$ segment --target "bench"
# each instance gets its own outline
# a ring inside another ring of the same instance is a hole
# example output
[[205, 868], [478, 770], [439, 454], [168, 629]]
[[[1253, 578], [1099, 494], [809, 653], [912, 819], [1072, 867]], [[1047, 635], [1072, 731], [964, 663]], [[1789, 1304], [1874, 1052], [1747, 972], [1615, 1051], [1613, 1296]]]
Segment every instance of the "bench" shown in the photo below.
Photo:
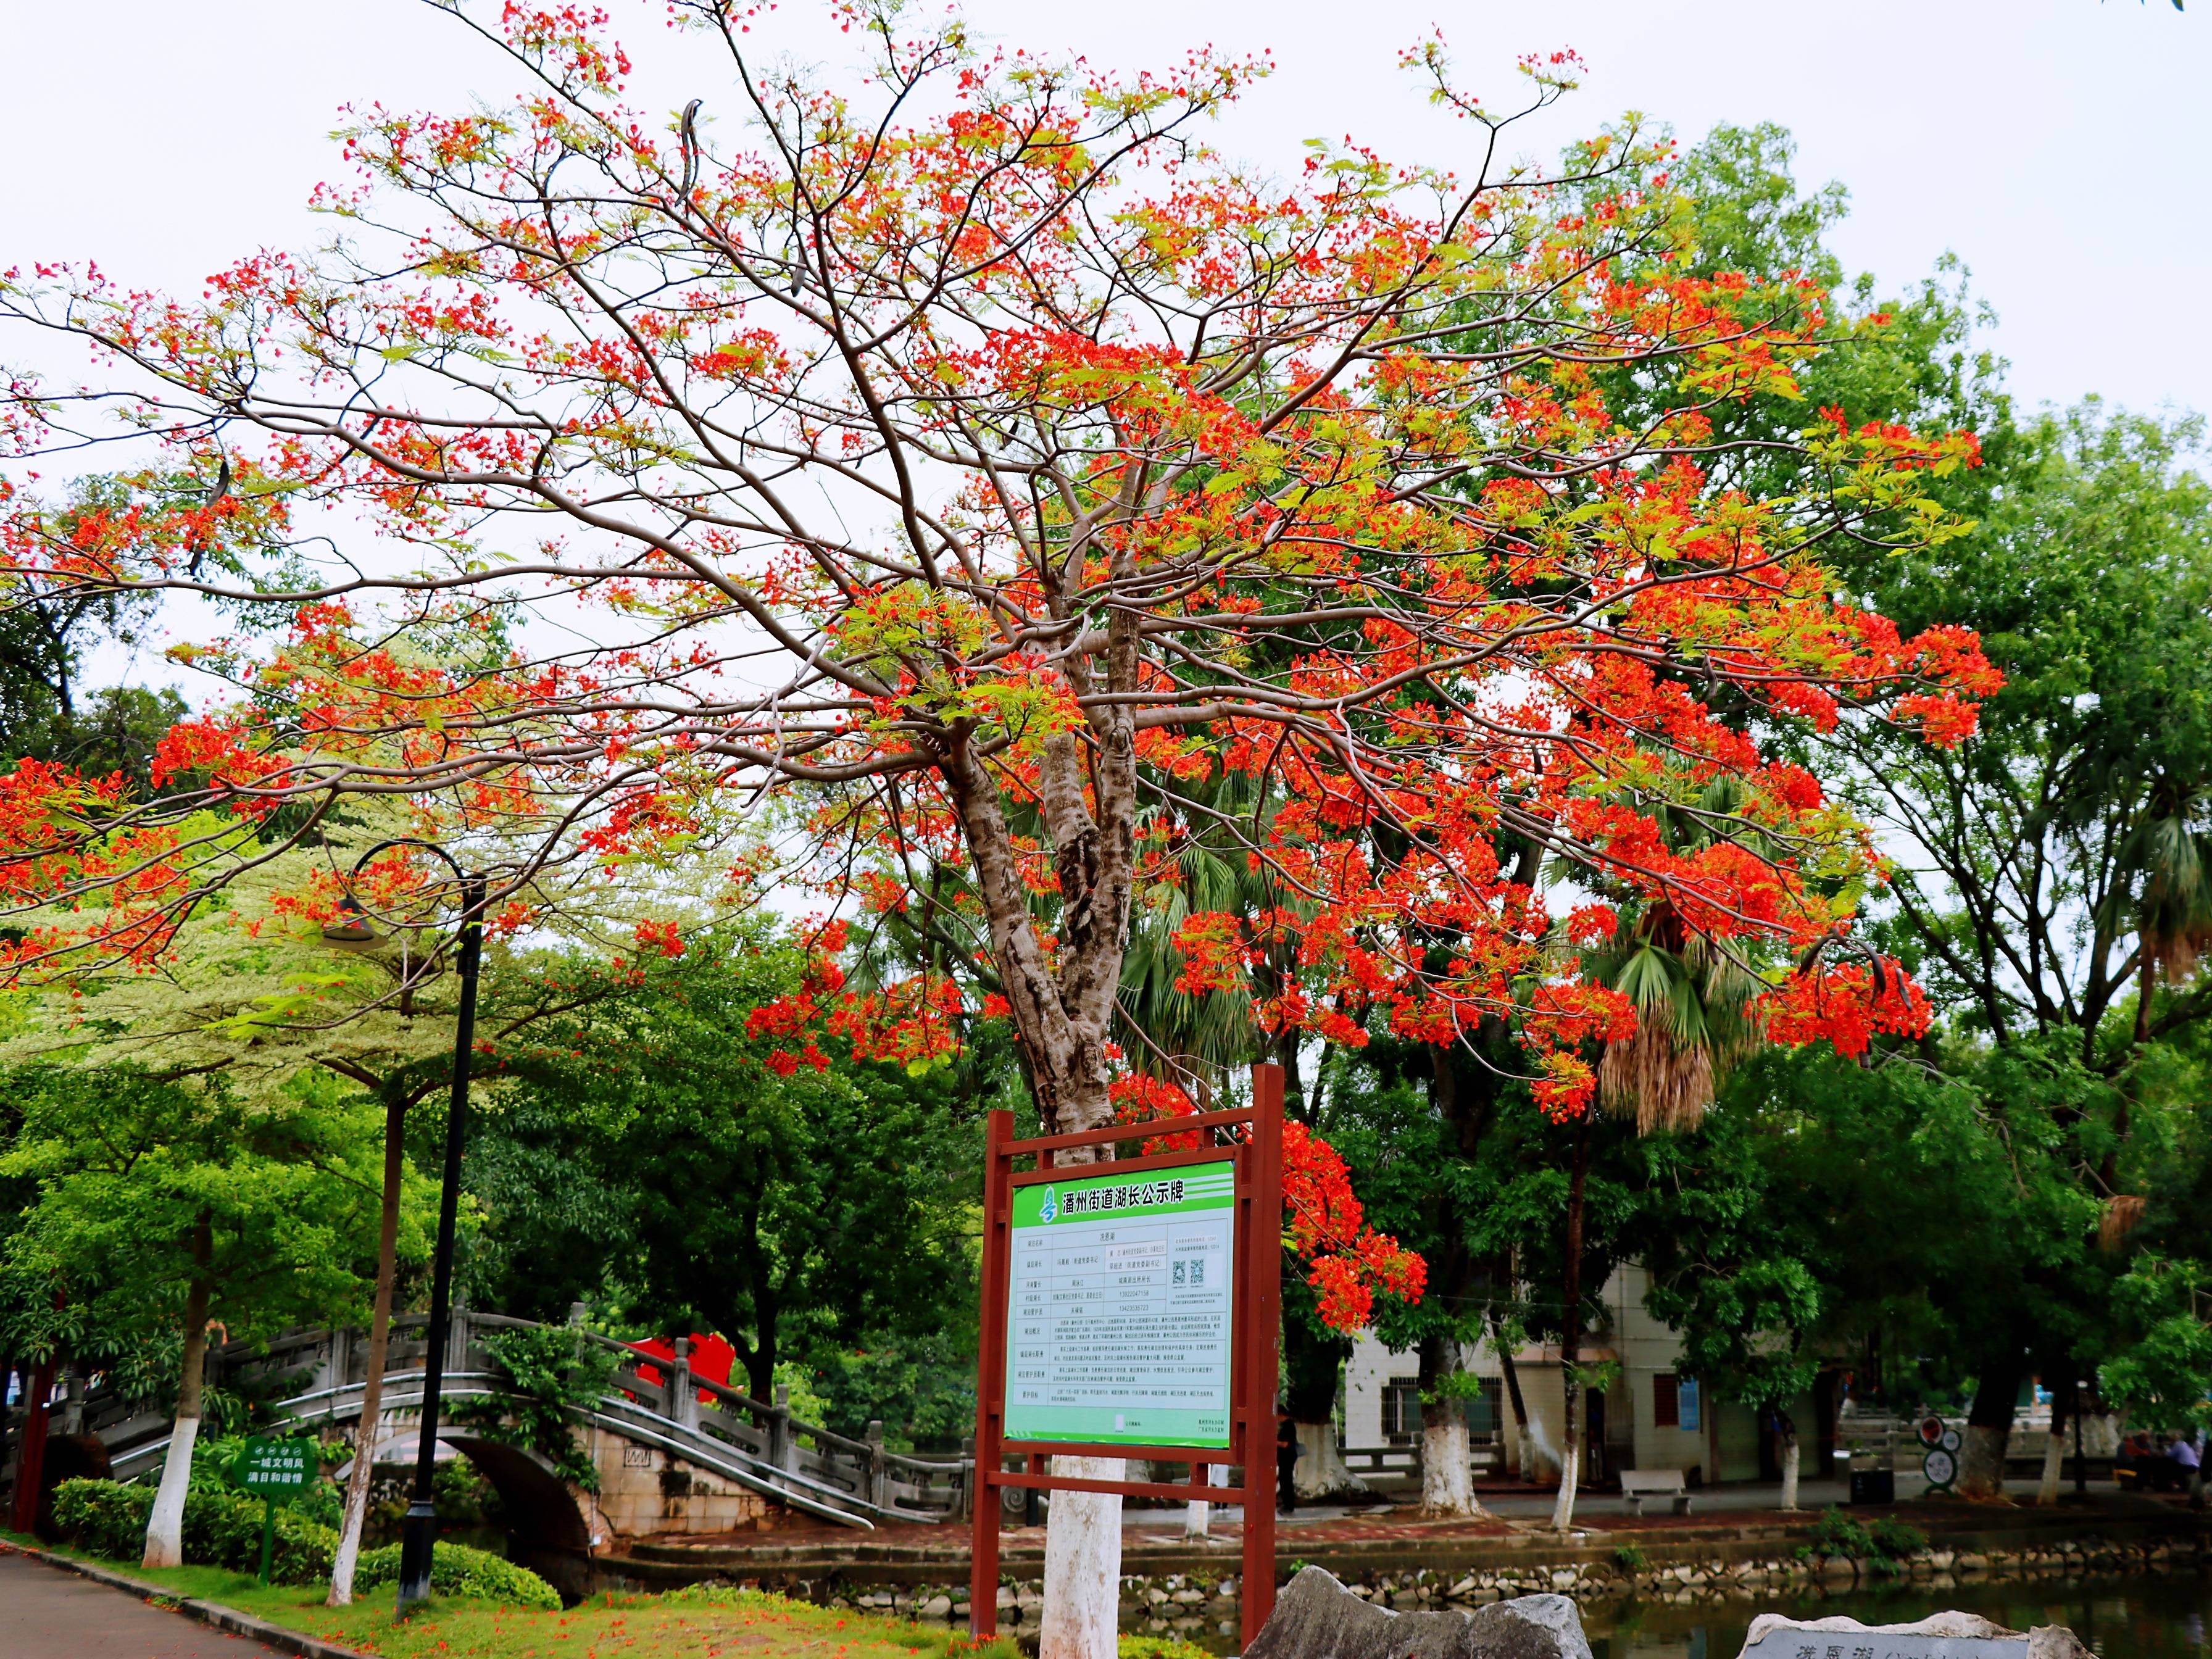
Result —
[[1646, 1496], [1663, 1495], [1671, 1497], [1674, 1514], [1686, 1515], [1692, 1512], [1692, 1498], [1687, 1491], [1682, 1470], [1629, 1470], [1620, 1472], [1620, 1489], [1632, 1515], [1640, 1517], [1643, 1513], [1643, 1502]]

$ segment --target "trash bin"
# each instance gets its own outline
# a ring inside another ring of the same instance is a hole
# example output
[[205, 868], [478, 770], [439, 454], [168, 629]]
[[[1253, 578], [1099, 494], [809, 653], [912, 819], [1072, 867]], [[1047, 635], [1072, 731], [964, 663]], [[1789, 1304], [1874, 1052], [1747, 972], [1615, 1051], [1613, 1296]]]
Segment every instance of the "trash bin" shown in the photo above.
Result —
[[1891, 1468], [1851, 1469], [1849, 1476], [1850, 1504], [1854, 1505], [1893, 1504], [1895, 1501], [1894, 1470]]

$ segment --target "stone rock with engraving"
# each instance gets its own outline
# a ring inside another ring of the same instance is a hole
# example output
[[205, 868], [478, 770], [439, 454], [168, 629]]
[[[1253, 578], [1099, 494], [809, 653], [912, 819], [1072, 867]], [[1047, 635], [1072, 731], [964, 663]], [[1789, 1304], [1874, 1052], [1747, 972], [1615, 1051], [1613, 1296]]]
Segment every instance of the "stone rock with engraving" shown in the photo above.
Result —
[[1752, 1620], [1740, 1659], [2092, 1659], [2088, 1651], [2069, 1628], [2053, 1625], [2016, 1632], [1976, 1615], [1948, 1610], [1909, 1624], [1869, 1626], [1842, 1616], [1796, 1621], [1775, 1614], [1762, 1614]]
[[1575, 1604], [1565, 1595], [1539, 1595], [1492, 1603], [1471, 1611], [1393, 1612], [1356, 1596], [1324, 1569], [1307, 1565], [1281, 1591], [1267, 1621], [1245, 1652], [1244, 1659], [1593, 1659]]

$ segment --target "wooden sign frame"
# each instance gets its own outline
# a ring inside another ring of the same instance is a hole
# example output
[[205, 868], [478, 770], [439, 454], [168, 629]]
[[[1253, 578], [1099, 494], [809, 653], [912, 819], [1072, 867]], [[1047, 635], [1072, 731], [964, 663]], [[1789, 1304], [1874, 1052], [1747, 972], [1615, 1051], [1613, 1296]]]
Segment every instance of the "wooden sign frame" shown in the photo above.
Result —
[[[986, 1187], [969, 1600], [971, 1635], [979, 1641], [995, 1633], [1000, 1571], [1000, 1490], [1006, 1488], [1091, 1492], [1243, 1505], [1243, 1526], [1240, 1597], [1242, 1641], [1248, 1646], [1272, 1611], [1274, 1598], [1275, 1449], [1282, 1212], [1282, 1068], [1268, 1063], [1253, 1066], [1251, 1106], [1019, 1141], [1012, 1137], [1012, 1113], [996, 1109], [988, 1114]], [[1231, 1319], [1231, 1444], [1222, 1449], [1007, 1439], [1005, 1431], [1013, 1188], [1043, 1182], [1225, 1161], [1234, 1164], [1233, 1288]], [[1189, 1464], [1189, 1483], [1105, 1481], [1055, 1476], [1043, 1467], [1044, 1457], [1060, 1455], [1143, 1459]], [[1249, 1135], [1219, 1146], [1099, 1164], [1056, 1164], [1055, 1156], [1074, 1148], [1197, 1132], [1208, 1136], [1246, 1124]], [[1208, 1467], [1241, 1465], [1244, 1484], [1232, 1488], [1206, 1485]], [[1001, 1468], [1008, 1453], [1027, 1455], [1024, 1472]], [[1014, 1160], [1034, 1155], [1036, 1168], [1018, 1173]]]

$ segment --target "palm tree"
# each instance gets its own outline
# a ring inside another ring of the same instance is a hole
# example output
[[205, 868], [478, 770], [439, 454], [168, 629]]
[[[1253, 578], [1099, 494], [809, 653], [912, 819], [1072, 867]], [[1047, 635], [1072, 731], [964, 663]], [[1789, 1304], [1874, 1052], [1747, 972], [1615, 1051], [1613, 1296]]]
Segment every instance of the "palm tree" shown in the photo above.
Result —
[[[1637, 1025], [1631, 1037], [1607, 1042], [1598, 1069], [1599, 1103], [1611, 1114], [1634, 1121], [1639, 1136], [1696, 1129], [1729, 1067], [1758, 1044], [1759, 1034], [1748, 1012], [1760, 982], [1741, 963], [1686, 925], [1677, 908], [1662, 898], [1645, 902], [1609, 949], [1581, 953], [1583, 975], [1620, 992], [1636, 1008]], [[1553, 1525], [1562, 1531], [1571, 1527], [1581, 1462], [1575, 1423], [1581, 1388], [1579, 1363], [1581, 1247], [1588, 1134], [1586, 1123], [1577, 1128], [1569, 1189], [1561, 1357], [1565, 1408], [1560, 1483]], [[1657, 805], [1653, 813], [1670, 848], [1689, 852], [1712, 841], [1711, 825], [1735, 811], [1742, 799], [1740, 785], [1723, 778], [1707, 787], [1691, 808]], [[1778, 1413], [1784, 1437], [1783, 1506], [1795, 1508], [1798, 1449], [1793, 1421]]]
[[1662, 901], [1649, 905], [1613, 949], [1583, 955], [1584, 975], [1620, 992], [1635, 1007], [1638, 1025], [1632, 1037], [1607, 1043], [1598, 1070], [1600, 1103], [1616, 1115], [1634, 1119], [1639, 1134], [1696, 1129], [1729, 1067], [1757, 1044], [1758, 1034], [1747, 1012], [1760, 985], [1737, 961], [1685, 926], [1674, 907]]
[[2133, 1036], [2138, 1047], [2149, 1040], [2152, 991], [2156, 983], [2177, 984], [2191, 974], [2205, 946], [2212, 944], [2212, 835], [2197, 827], [2205, 817], [2205, 803], [2201, 790], [2165, 774], [2154, 783], [2149, 797], [2117, 853], [2116, 866], [2130, 878], [2114, 883], [2112, 903], [2118, 904], [2130, 886], [2135, 889], [2138, 949], [2138, 1001]]

